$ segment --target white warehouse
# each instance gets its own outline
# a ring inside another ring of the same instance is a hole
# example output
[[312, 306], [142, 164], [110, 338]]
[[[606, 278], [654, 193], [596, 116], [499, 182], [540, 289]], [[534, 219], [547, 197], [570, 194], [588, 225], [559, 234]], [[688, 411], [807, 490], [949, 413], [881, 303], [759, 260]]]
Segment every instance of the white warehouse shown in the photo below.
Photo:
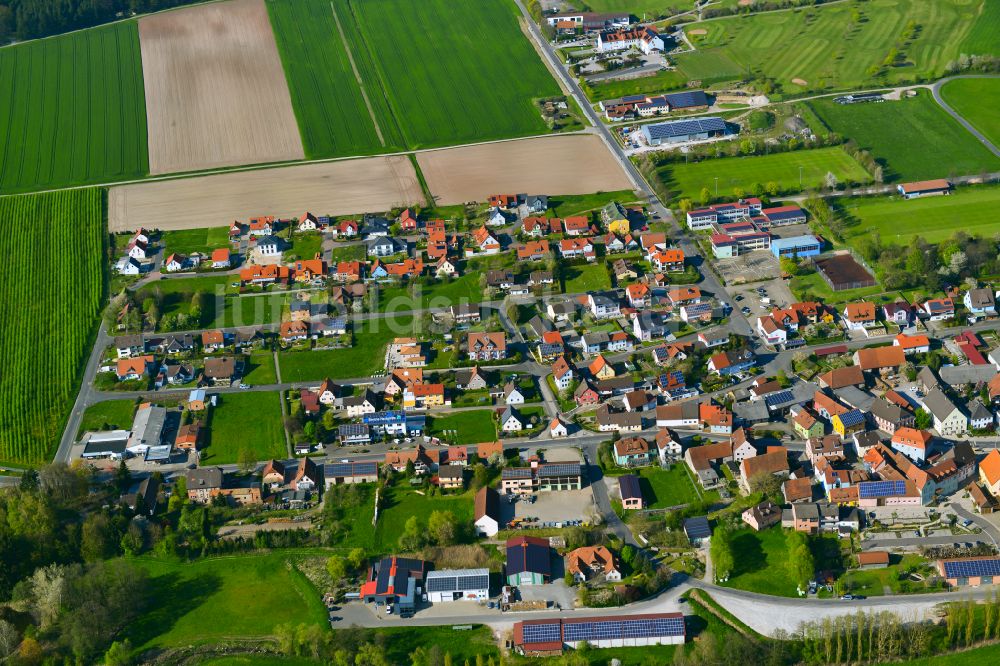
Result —
[[429, 572], [426, 577], [425, 588], [429, 602], [434, 603], [466, 600], [477, 601], [486, 601], [489, 596], [489, 570], [485, 568], [477, 569], [443, 570]]

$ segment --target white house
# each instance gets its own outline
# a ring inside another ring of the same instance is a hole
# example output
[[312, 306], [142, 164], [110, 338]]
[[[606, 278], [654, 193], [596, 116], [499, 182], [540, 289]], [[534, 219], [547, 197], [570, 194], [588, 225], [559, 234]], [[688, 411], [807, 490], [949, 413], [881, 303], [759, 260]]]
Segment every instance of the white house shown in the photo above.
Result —
[[520, 431], [525, 427], [521, 416], [515, 408], [509, 405], [504, 411], [500, 418], [501, 430], [505, 432], [515, 432]]
[[566, 437], [568, 434], [568, 430], [566, 426], [560, 418], [556, 417], [551, 421], [549, 428], [549, 433], [552, 438], [557, 438]]

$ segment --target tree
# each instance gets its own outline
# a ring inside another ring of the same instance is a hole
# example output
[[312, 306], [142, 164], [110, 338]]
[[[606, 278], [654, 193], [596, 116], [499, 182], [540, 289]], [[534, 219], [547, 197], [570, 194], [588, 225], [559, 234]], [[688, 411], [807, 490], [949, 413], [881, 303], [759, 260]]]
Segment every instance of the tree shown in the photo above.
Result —
[[700, 191], [699, 196], [699, 201], [703, 204], [707, 204], [712, 198], [712, 193], [707, 187], [703, 187]]
[[355, 666], [391, 666], [385, 654], [385, 650], [382, 646], [370, 643], [364, 643], [359, 648], [355, 658]]
[[247, 447], [241, 447], [238, 453], [238, 464], [240, 469], [244, 474], [248, 474], [254, 471], [256, 467], [257, 461], [255, 456], [253, 450]]
[[923, 408], [919, 408], [914, 412], [915, 420], [915, 428], [919, 430], [929, 430], [933, 423], [933, 420], [930, 414]]
[[424, 531], [419, 521], [416, 516], [410, 516], [404, 526], [404, 530], [398, 541], [399, 548], [404, 551], [413, 551], [417, 550], [423, 545], [424, 537]]
[[751, 493], [760, 493], [763, 498], [774, 498], [781, 496], [781, 488], [782, 480], [777, 476], [767, 472], [762, 472], [750, 478], [749, 483]]
[[334, 581], [338, 581], [346, 577], [347, 571], [347, 563], [345, 558], [335, 555], [328, 558], [326, 565], [327, 571], [334, 580]]
[[778, 195], [780, 191], [780, 187], [777, 182], [773, 181], [768, 181], [765, 185], [765, 190], [768, 195], [773, 197]]
[[714, 572], [715, 580], [719, 582], [723, 582], [727, 581], [735, 565], [735, 560], [732, 549], [731, 536], [730, 530], [724, 527], [716, 530], [712, 537], [710, 544], [710, 552]]
[[454, 545], [456, 538], [455, 515], [449, 511], [433, 511], [429, 517], [427, 533], [432, 540], [439, 546], [445, 546]]
[[347, 561], [352, 570], [357, 570], [361, 568], [366, 559], [365, 552], [362, 548], [354, 548], [347, 554]]
[[683, 198], [678, 201], [678, 207], [682, 213], [686, 213], [693, 209], [693, 203], [691, 199], [687, 198]]
[[793, 530], [789, 532], [786, 538], [786, 543], [788, 550], [788, 559], [789, 573], [792, 579], [797, 585], [800, 591], [806, 589], [810, 580], [815, 576], [815, 562], [809, 544], [809, 537], [801, 532]]
[[0, 661], [12, 654], [17, 647], [20, 641], [20, 636], [15, 626], [6, 620], [0, 619]]
[[486, 466], [481, 463], [477, 463], [473, 468], [473, 477], [471, 485], [473, 490], [477, 491], [487, 485], [489, 476]]
[[88, 515], [84, 521], [82, 529], [80, 550], [84, 561], [90, 562], [104, 560], [116, 555], [116, 543], [117, 539], [107, 515], [93, 513]]
[[19, 489], [23, 492], [34, 492], [38, 490], [39, 486], [39, 475], [36, 469], [29, 468], [22, 474], [19, 485]]
[[131, 642], [127, 638], [121, 642], [116, 641], [111, 644], [104, 657], [104, 666], [128, 666], [132, 663], [131, 652]]

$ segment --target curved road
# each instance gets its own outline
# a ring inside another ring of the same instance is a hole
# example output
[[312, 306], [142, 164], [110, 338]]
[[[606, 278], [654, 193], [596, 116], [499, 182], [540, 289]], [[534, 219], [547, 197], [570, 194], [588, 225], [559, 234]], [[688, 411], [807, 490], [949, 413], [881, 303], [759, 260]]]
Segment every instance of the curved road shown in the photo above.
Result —
[[988, 149], [996, 156], [1000, 158], [1000, 149], [969, 122], [952, 108], [943, 98], [940, 93], [941, 88], [950, 81], [960, 79], [991, 79], [1000, 78], [1000, 76], [985, 74], [968, 74], [948, 77], [935, 82], [931, 87], [932, 94], [936, 102], [957, 121], [971, 133]]

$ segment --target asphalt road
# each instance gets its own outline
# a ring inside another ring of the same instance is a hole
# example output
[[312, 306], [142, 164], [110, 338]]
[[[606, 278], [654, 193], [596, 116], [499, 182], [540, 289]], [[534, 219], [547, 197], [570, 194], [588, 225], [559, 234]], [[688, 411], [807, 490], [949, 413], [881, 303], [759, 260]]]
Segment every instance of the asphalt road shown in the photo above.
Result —
[[995, 75], [975, 75], [969, 74], [949, 77], [935, 82], [931, 87], [932, 94], [936, 102], [950, 115], [972, 134], [988, 149], [996, 156], [1000, 158], [1000, 149], [995, 145], [984, 135], [962, 116], [953, 109], [943, 98], [940, 93], [941, 88], [948, 82], [952, 80], [959, 79], [992, 78], [1000, 78]]

